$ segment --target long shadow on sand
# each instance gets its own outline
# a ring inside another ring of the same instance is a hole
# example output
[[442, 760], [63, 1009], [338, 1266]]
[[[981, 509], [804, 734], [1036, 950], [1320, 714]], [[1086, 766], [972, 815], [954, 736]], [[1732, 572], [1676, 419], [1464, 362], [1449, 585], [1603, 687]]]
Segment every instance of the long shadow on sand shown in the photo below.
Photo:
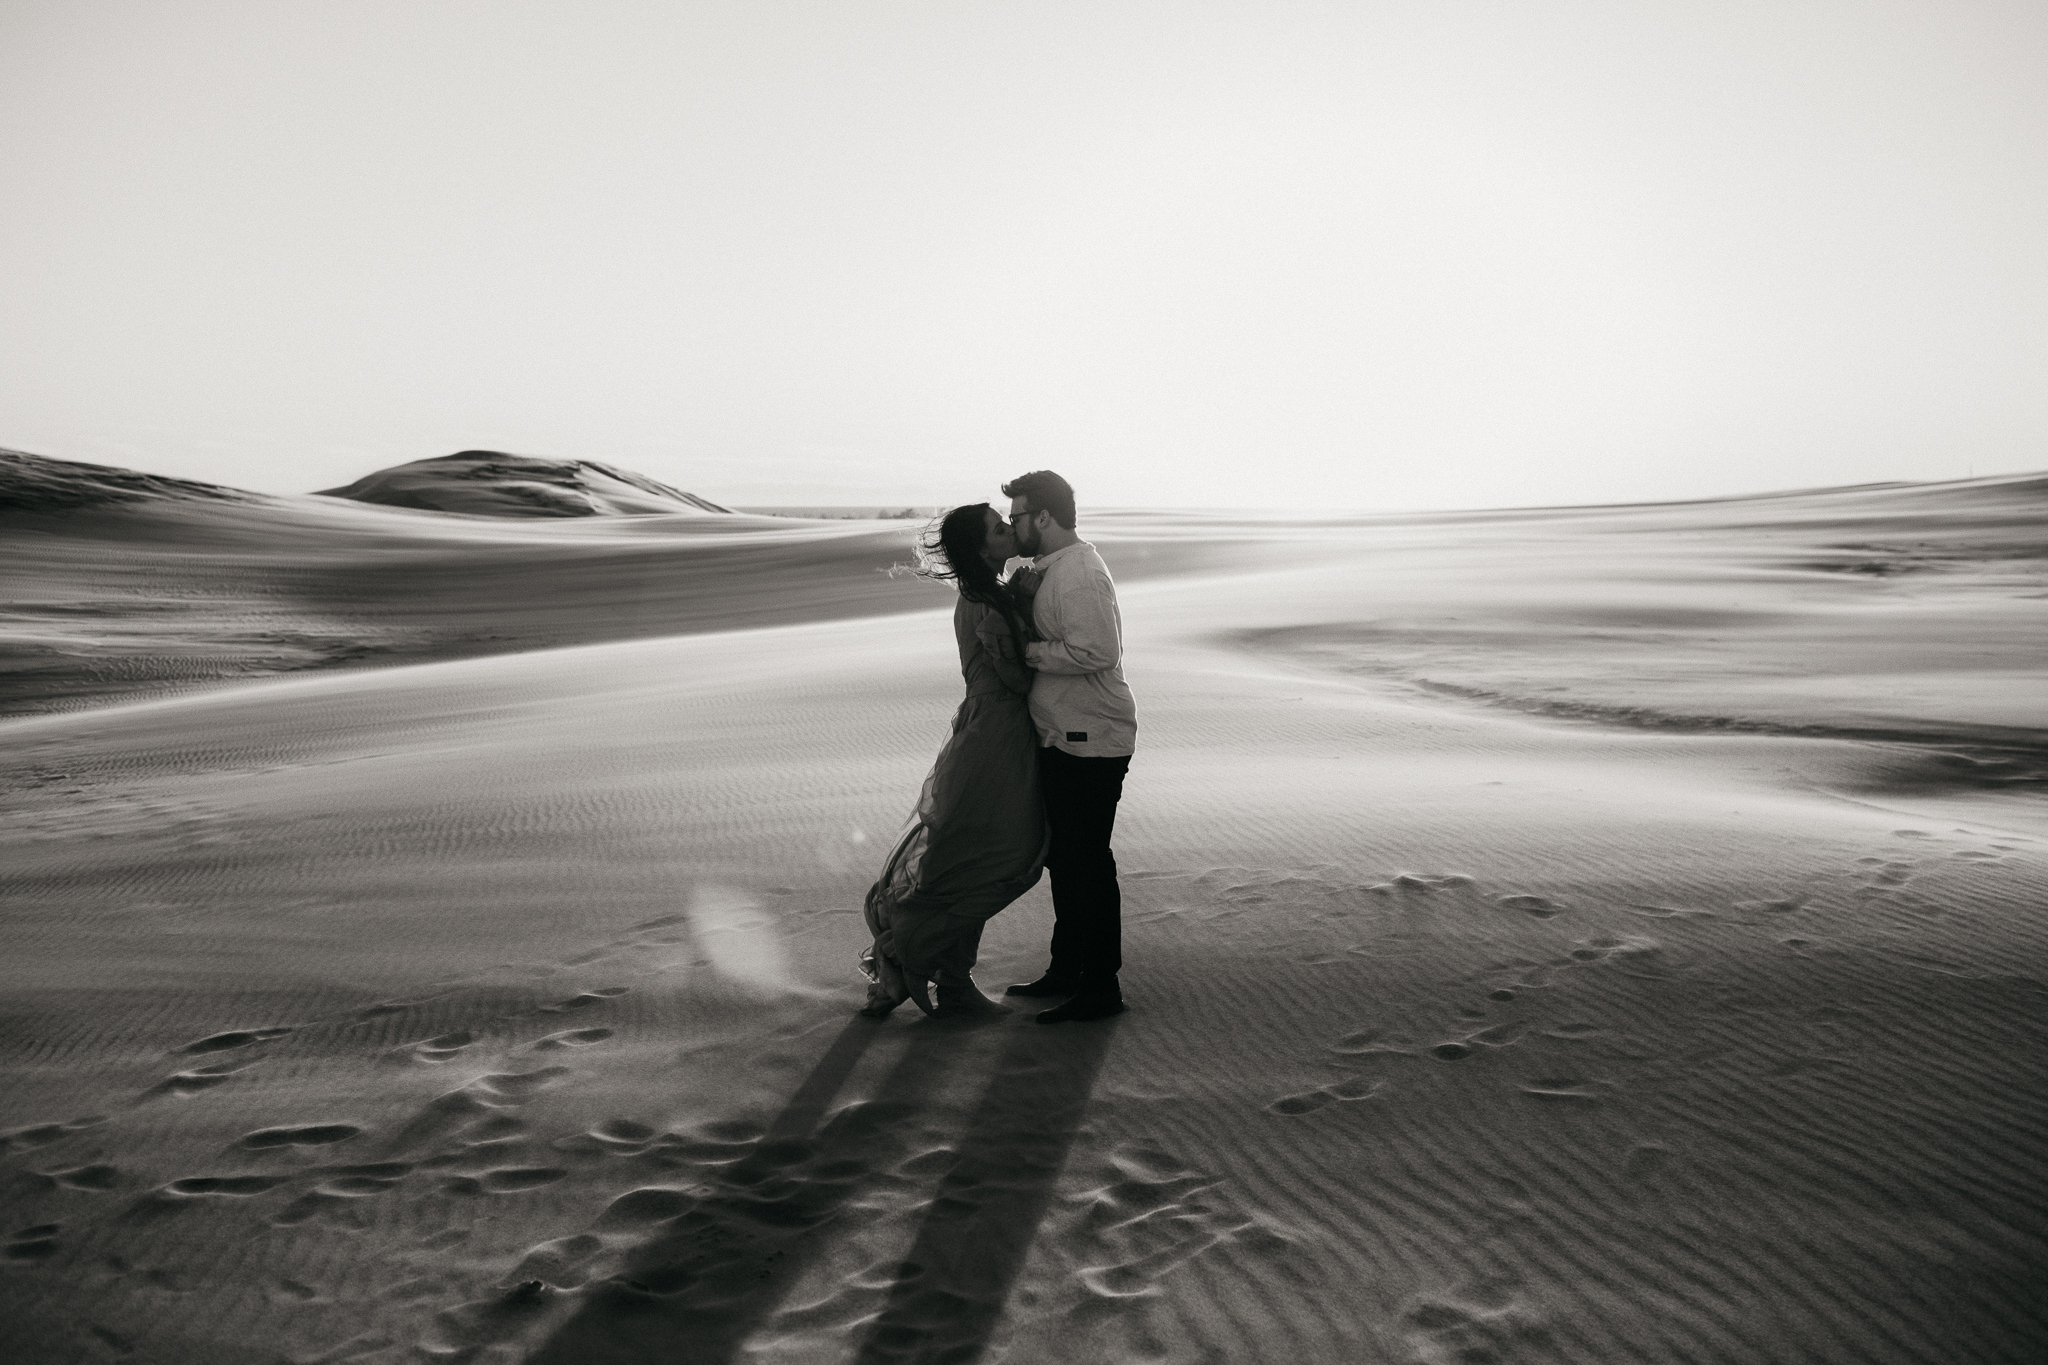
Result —
[[956, 1162], [943, 1178], [913, 1246], [898, 1271], [887, 1303], [854, 1359], [862, 1365], [968, 1365], [986, 1348], [1052, 1197], [1054, 1187], [1080, 1125], [1115, 1026], [1108, 1023], [1071, 1030], [1014, 1029], [964, 1135]]
[[[951, 1072], [990, 1057], [969, 1029], [918, 1023], [871, 1100], [832, 1108], [865, 1053], [885, 1036], [886, 1026], [851, 1020], [746, 1157], [713, 1174], [695, 1198], [664, 1190], [641, 1191], [617, 1201], [604, 1221], [616, 1230], [658, 1225], [657, 1235], [532, 1357], [532, 1365], [592, 1365], [659, 1360], [685, 1365], [724, 1365], [738, 1358], [745, 1339], [770, 1317], [830, 1239], [833, 1218], [880, 1172], [900, 1164], [929, 1129], [930, 1099]], [[982, 1354], [1050, 1201], [1114, 1029], [1109, 1026], [1048, 1030], [1012, 1019], [989, 1071], [989, 1081], [858, 1358], [861, 1362], [968, 1362]]]

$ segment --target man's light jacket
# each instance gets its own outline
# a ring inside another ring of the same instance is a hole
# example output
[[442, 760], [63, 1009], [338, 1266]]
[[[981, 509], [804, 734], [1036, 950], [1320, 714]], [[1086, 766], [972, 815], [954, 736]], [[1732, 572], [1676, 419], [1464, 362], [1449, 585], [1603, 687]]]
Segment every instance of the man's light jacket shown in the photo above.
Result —
[[1121, 621], [1113, 579], [1094, 545], [1080, 540], [1034, 562], [1043, 576], [1033, 604], [1033, 621], [1042, 641], [1026, 645], [1026, 660], [1037, 672], [1028, 700], [1041, 743], [1081, 757], [1126, 757], [1134, 752], [1137, 729], [1135, 701], [1123, 675]]

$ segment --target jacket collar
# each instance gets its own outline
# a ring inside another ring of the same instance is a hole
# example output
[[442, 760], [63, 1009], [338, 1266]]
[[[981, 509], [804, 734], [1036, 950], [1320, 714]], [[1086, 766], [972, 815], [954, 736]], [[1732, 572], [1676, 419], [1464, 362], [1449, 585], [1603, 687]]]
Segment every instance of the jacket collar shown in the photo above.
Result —
[[1084, 548], [1093, 548], [1088, 541], [1080, 540], [1052, 553], [1034, 558], [1033, 567], [1042, 572], [1052, 563], [1076, 550]]

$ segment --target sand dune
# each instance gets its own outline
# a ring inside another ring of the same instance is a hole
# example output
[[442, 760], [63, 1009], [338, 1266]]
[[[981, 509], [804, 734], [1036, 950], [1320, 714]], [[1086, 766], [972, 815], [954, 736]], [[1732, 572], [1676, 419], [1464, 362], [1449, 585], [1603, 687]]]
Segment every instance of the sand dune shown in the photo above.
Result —
[[[160, 566], [210, 529], [223, 601], [261, 601], [285, 568], [284, 525], [363, 619], [452, 639], [467, 600], [483, 621], [603, 618], [496, 654], [277, 676], [6, 720], [0, 840], [8, 908], [0, 1341], [19, 1358], [184, 1361], [2013, 1361], [2039, 1353], [2044, 1320], [2048, 832], [2037, 775], [2045, 640], [2038, 480], [1664, 506], [1372, 519], [1128, 514], [1090, 522], [1116, 555], [1144, 729], [1120, 824], [1132, 1012], [1102, 1028], [855, 1020], [861, 896], [941, 737], [958, 689], [944, 617], [921, 587], [852, 566], [908, 529], [731, 526], [692, 540], [655, 517], [457, 531], [425, 512], [208, 498], [71, 513], [18, 553], [45, 576], [103, 543]], [[997, 984], [1038, 970], [1050, 915], [1043, 888], [991, 923], [982, 975]], [[412, 566], [432, 611], [356, 577], [385, 553]], [[614, 580], [644, 564], [661, 583], [644, 630]], [[586, 566], [539, 606], [506, 606], [569, 564]], [[846, 576], [863, 588], [823, 610], [817, 584]]]
[[485, 451], [469, 451], [413, 462], [372, 473], [344, 487], [322, 491], [321, 495], [368, 503], [454, 513], [506, 516], [576, 517], [614, 515], [729, 513], [730, 509], [636, 473], [594, 460], [561, 460]]

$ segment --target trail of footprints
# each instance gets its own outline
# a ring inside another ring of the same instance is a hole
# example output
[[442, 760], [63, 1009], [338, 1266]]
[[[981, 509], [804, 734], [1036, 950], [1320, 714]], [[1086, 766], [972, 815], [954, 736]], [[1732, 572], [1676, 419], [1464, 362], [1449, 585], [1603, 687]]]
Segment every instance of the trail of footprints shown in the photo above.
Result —
[[[234, 1029], [206, 1036], [177, 1049], [178, 1055], [197, 1058], [230, 1053], [242, 1055], [190, 1066], [167, 1076], [138, 1096], [137, 1104], [161, 1097], [190, 1098], [228, 1082], [264, 1061], [262, 1047], [298, 1032], [340, 1022], [365, 1024], [402, 1013], [441, 997], [431, 996], [381, 1001], [356, 1011], [347, 1021], [324, 1020], [305, 1025]], [[610, 957], [625, 949], [677, 942], [682, 936], [659, 933], [685, 923], [686, 916], [676, 913], [644, 921], [602, 947], [567, 959], [561, 966], [576, 966]], [[400, 1045], [386, 1053], [390, 1060], [431, 1065], [455, 1060], [478, 1039], [466, 1029]], [[628, 993], [628, 986], [597, 988], [536, 1007], [541, 1014], [566, 1014], [591, 1008]], [[589, 1047], [613, 1035], [611, 1029], [583, 1028], [556, 1031], [532, 1045], [543, 1052]], [[34, 1133], [56, 1133], [60, 1125], [45, 1125], [0, 1138], [0, 1152], [12, 1141], [34, 1146]], [[536, 973], [551, 976], [556, 968], [541, 968]]]
[[[266, 1127], [246, 1133], [225, 1153], [227, 1170], [180, 1176], [142, 1193], [115, 1215], [119, 1222], [146, 1222], [210, 1202], [240, 1202], [280, 1192], [287, 1198], [266, 1220], [281, 1229], [319, 1221], [347, 1229], [367, 1225], [362, 1203], [406, 1187], [456, 1197], [517, 1195], [554, 1184], [570, 1175], [565, 1166], [522, 1163], [511, 1149], [530, 1145], [533, 1136], [511, 1110], [571, 1077], [568, 1065], [545, 1065], [487, 1073], [431, 1102], [421, 1116], [385, 1142], [399, 1158], [422, 1146], [433, 1150], [413, 1159], [321, 1161], [327, 1154], [362, 1145], [367, 1135], [359, 1124], [337, 1120]], [[360, 1026], [400, 1014], [425, 1000], [392, 1000], [375, 1003], [341, 1020], [224, 1030], [182, 1045], [173, 1055], [194, 1061], [141, 1093], [134, 1102], [198, 1096], [261, 1064], [269, 1046], [315, 1028]], [[687, 1150], [703, 1145], [616, 1119], [559, 1144], [565, 1153], [606, 1152], [614, 1155]], [[135, 1180], [104, 1161], [72, 1165], [46, 1162], [36, 1174], [53, 1188], [99, 1195], [133, 1187]], [[59, 1145], [110, 1121], [109, 1116], [95, 1115], [0, 1132], [0, 1153], [32, 1154]], [[486, 1040], [460, 1029], [390, 1047], [382, 1057], [398, 1064], [436, 1066], [457, 1060]], [[66, 1223], [53, 1221], [20, 1228], [0, 1243], [0, 1262], [30, 1264], [49, 1261], [64, 1253]], [[613, 1036], [613, 1029], [591, 1025], [559, 1029], [529, 1041], [489, 1040], [499, 1047], [568, 1058]], [[627, 994], [625, 985], [589, 989], [505, 1018], [510, 1022], [584, 1013]], [[135, 1272], [155, 1288], [184, 1291], [174, 1271], [138, 1269], [117, 1255], [102, 1258], [101, 1270], [121, 1277]], [[320, 1291], [285, 1277], [269, 1291], [276, 1302], [305, 1303], [320, 1300]], [[612, 948], [653, 941], [654, 932], [683, 922], [676, 914], [637, 925]], [[440, 1283], [414, 1280], [385, 1295], [399, 1302], [443, 1293]], [[422, 1242], [423, 1251], [444, 1250], [466, 1238], [468, 1232], [452, 1228]], [[281, 1158], [292, 1163], [289, 1170], [263, 1170], [263, 1164]], [[579, 964], [611, 953], [581, 954]]]
[[[1489, 1050], [1511, 1047], [1528, 1034], [1528, 1025], [1517, 1021], [1484, 1024], [1489, 1012], [1484, 1005], [1461, 1010], [1460, 1018], [1477, 1025], [1432, 1044], [1414, 1044], [1393, 1040], [1383, 1030], [1370, 1029], [1347, 1034], [1330, 1045], [1330, 1050], [1363, 1066], [1388, 1058], [1426, 1056], [1439, 1062], [1456, 1063]], [[1552, 984], [1558, 972], [1611, 961], [1648, 963], [1660, 949], [1656, 940], [1644, 934], [1601, 935], [1579, 941], [1564, 955], [1542, 962], [1523, 959], [1513, 981], [1489, 991], [1486, 999], [1496, 1005], [1512, 1003], [1522, 991]], [[1371, 1099], [1389, 1084], [1383, 1077], [1359, 1072], [1317, 1088], [1279, 1097], [1267, 1106], [1270, 1112], [1289, 1117], [1312, 1113], [1332, 1105]], [[1388, 896], [1476, 890], [1476, 879], [1462, 874], [1427, 874], [1410, 872], [1367, 887], [1369, 894]], [[1591, 1104], [1599, 1099], [1593, 1084], [1575, 1076], [1534, 1077], [1518, 1087], [1525, 1097], [1546, 1103]], [[1481, 904], [1547, 921], [1568, 912], [1569, 906], [1544, 896], [1516, 893], [1485, 896]], [[1650, 919], [1703, 915], [1707, 912], [1656, 906], [1636, 907]], [[1570, 1025], [1549, 1032], [1550, 1036], [1572, 1038], [1589, 1036], [1600, 1031], [1590, 1025]], [[1350, 953], [1367, 955], [1379, 952], [1385, 940], [1350, 948]]]
[[[1522, 990], [1552, 985], [1560, 971], [1608, 963], [1627, 974], [1657, 978], [1658, 940], [1642, 934], [1610, 934], [1581, 939], [1563, 955], [1541, 962], [1522, 960], [1518, 979], [1490, 991], [1485, 999], [1496, 1005], [1513, 1003]], [[1429, 1045], [1396, 1043], [1373, 1029], [1344, 1036], [1330, 1050], [1361, 1063], [1388, 1057], [1427, 1056], [1441, 1062], [1456, 1062], [1517, 1043], [1529, 1030], [1519, 1022], [1506, 1022], [1474, 1028]], [[1923, 860], [1915, 855], [1895, 854], [1857, 857], [1855, 896], [1921, 908], [1906, 889]], [[1335, 1104], [1372, 1098], [1386, 1087], [1386, 1081], [1361, 1072], [1312, 1090], [1281, 1096], [1267, 1107], [1275, 1114], [1298, 1117]], [[1547, 1104], [1590, 1105], [1599, 1102], [1599, 1084], [1572, 1075], [1529, 1078], [1517, 1087], [1530, 1100]], [[1371, 894], [1386, 896], [1463, 892], [1477, 894], [1476, 879], [1462, 874], [1429, 874], [1408, 872], [1365, 888]], [[1950, 859], [1977, 866], [1994, 864], [2036, 842], [2018, 834], [1989, 840], [1965, 828], [1954, 831], [1982, 845], [1951, 851]], [[1792, 915], [1811, 905], [1811, 894], [1797, 893], [1773, 898], [1732, 902], [1730, 909], [1749, 918], [1736, 923], [1768, 924], [1774, 917]], [[1487, 895], [1481, 903], [1545, 920], [1567, 912], [1570, 907], [1537, 894]], [[1716, 918], [1712, 909], [1636, 903], [1625, 908], [1641, 918], [1674, 921]], [[1845, 1065], [1825, 1057], [1783, 1061], [1769, 1074], [1779, 1078]], [[1929, 831], [1909, 828], [1891, 831], [1917, 854], [1942, 838]], [[1568, 1040], [1593, 1036], [1603, 1030], [1582, 1022], [1545, 1030], [1546, 1036]], [[1346, 950], [1354, 955], [1400, 951], [1395, 935]], [[1929, 970], [1967, 974], [1967, 969], [1925, 958], [1905, 959]], [[1794, 934], [1777, 941], [1799, 953], [1816, 947], [1815, 940]], [[1461, 1018], [1475, 1022], [1486, 1020], [1488, 1010], [1482, 1006], [1461, 1011]], [[1308, 958], [1310, 963], [1338, 960], [1333, 955]]]

